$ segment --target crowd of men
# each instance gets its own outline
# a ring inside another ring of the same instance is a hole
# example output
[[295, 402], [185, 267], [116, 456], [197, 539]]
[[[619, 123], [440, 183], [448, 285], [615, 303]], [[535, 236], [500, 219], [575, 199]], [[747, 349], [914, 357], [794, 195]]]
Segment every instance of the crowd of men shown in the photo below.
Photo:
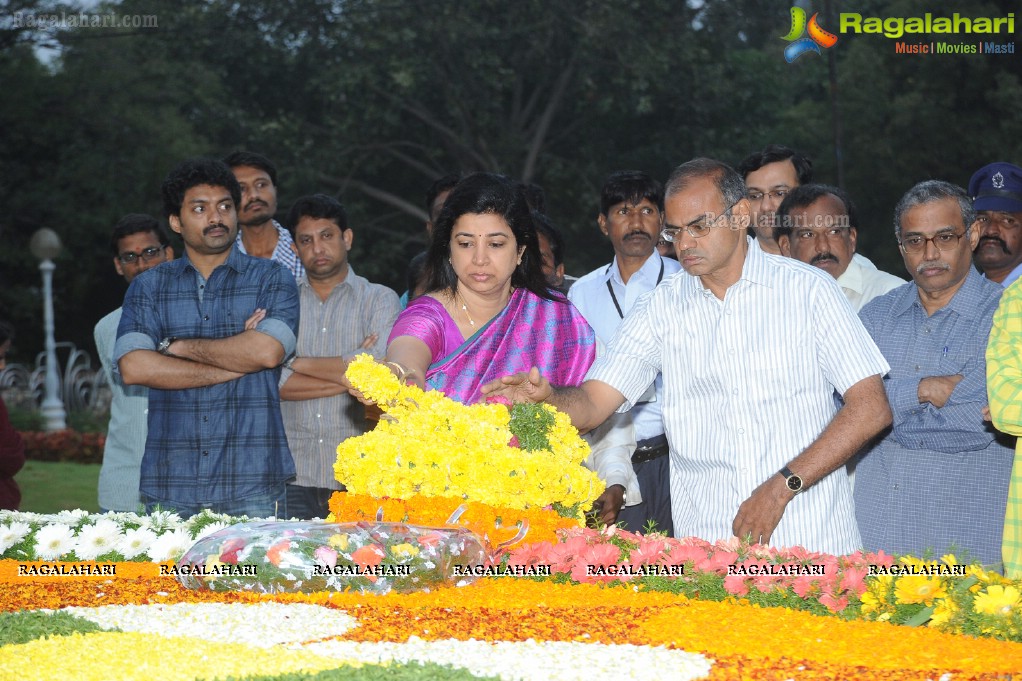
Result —
[[[611, 488], [612, 517], [627, 528], [717, 540], [732, 536], [838, 554], [867, 549], [899, 553], [950, 552], [1019, 571], [1022, 561], [1006, 547], [1022, 545], [1022, 491], [1010, 491], [1022, 390], [1022, 296], [1001, 293], [1022, 274], [1022, 167], [996, 162], [977, 170], [967, 188], [928, 180], [909, 188], [892, 213], [895, 232], [910, 281], [880, 270], [855, 250], [860, 226], [853, 200], [843, 189], [813, 182], [811, 160], [791, 149], [771, 144], [733, 168], [705, 158], [680, 165], [664, 185], [639, 170], [614, 172], [603, 183], [595, 224], [614, 252], [610, 262], [577, 279], [564, 273], [565, 240], [546, 215], [542, 190], [526, 185], [548, 281], [576, 306], [596, 332], [602, 351], [581, 389], [553, 388], [537, 373], [506, 378], [486, 390], [520, 399], [547, 400], [567, 412], [597, 451], [621, 450], [618, 462], [599, 471]], [[389, 332], [406, 300], [422, 294], [421, 258], [411, 261], [405, 296], [356, 275], [347, 257], [355, 236], [340, 202], [323, 194], [300, 197], [279, 224], [276, 168], [262, 155], [240, 151], [221, 161], [193, 159], [175, 168], [163, 184], [164, 216], [185, 247], [177, 260], [162, 224], [151, 216], [128, 214], [112, 229], [113, 267], [130, 285], [123, 305], [96, 324], [96, 344], [115, 393], [100, 485], [103, 510], [172, 509], [189, 514], [203, 508], [252, 516], [323, 517], [337, 484], [332, 467], [337, 443], [370, 428], [362, 405], [349, 395], [343, 369], [357, 351], [383, 358]], [[992, 327], [1006, 350], [997, 355], [1002, 401], [988, 401], [987, 349]], [[428, 233], [458, 175], [438, 179], [427, 191]], [[1010, 297], [1020, 309], [1005, 313]]]

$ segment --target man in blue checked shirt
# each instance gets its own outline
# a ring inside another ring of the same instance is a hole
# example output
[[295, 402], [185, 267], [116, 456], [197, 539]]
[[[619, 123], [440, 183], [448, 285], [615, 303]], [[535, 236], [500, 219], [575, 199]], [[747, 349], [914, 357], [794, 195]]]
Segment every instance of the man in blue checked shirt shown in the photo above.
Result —
[[113, 355], [125, 384], [150, 387], [148, 436], [142, 463], [140, 492], [147, 511], [162, 507], [189, 516], [206, 508], [223, 513], [254, 517], [285, 516], [285, 485], [296, 473], [284, 430], [277, 387], [282, 359], [294, 353], [299, 313], [297, 289], [293, 275], [279, 262], [251, 257], [234, 248], [237, 231], [237, 206], [242, 197], [238, 182], [224, 162], [193, 158], [171, 171], [162, 187], [164, 207], [171, 228], [182, 236], [185, 257], [136, 276], [126, 296]]
[[1009, 478], [1014, 455], [982, 415], [987, 402], [985, 350], [993, 319], [1003, 288], [982, 276], [972, 265], [972, 254], [982, 234], [971, 201], [962, 188], [943, 181], [925, 181], [908, 190], [895, 208], [894, 224], [904, 262], [914, 280], [868, 303], [859, 316], [892, 368], [884, 382], [893, 413], [893, 429], [858, 463], [854, 493], [857, 520], [866, 549], [920, 555], [928, 551], [937, 558], [950, 550], [988, 564], [999, 563]]

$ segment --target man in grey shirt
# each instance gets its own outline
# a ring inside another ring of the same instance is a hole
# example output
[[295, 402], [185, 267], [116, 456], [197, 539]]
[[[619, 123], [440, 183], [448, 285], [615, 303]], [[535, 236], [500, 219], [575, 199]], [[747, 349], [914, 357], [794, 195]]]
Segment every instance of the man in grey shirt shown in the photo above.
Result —
[[[109, 423], [98, 487], [98, 502], [102, 511], [139, 511], [140, 466], [147, 435], [148, 389], [142, 385], [125, 386], [118, 372], [112, 372], [112, 353], [122, 309], [118, 308], [99, 321], [93, 331], [100, 362], [112, 392]], [[173, 259], [174, 254], [166, 232], [155, 218], [144, 214], [127, 214], [113, 228], [110, 244], [115, 269], [129, 284], [139, 274], [162, 263]]]
[[347, 260], [354, 238], [343, 207], [335, 198], [319, 194], [298, 199], [290, 211], [287, 223], [294, 228], [296, 248], [306, 274], [299, 279], [300, 318], [296, 356], [286, 362], [280, 379], [281, 409], [289, 445], [295, 461], [297, 479], [286, 487], [288, 515], [306, 519], [327, 516], [329, 496], [344, 488], [336, 481], [333, 469], [338, 443], [368, 430], [364, 406], [348, 394], [349, 385], [344, 374], [352, 355], [365, 351], [380, 359], [385, 356], [387, 339], [401, 308], [396, 292], [356, 275]]

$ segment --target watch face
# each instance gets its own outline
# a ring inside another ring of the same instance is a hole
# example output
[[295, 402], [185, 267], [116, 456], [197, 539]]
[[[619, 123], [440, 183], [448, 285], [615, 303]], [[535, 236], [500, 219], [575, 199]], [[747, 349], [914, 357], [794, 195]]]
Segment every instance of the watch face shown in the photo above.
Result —
[[787, 486], [791, 491], [796, 492], [800, 491], [802, 487], [802, 480], [797, 475], [793, 475], [788, 477], [786, 481]]

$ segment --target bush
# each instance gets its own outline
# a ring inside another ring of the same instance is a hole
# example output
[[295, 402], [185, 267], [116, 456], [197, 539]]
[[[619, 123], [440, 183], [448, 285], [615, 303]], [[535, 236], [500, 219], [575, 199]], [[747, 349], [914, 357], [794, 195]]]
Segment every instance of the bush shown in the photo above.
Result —
[[44, 427], [44, 420], [41, 412], [35, 409], [29, 409], [14, 407], [8, 404], [8, 413], [10, 421], [14, 428], [19, 431], [41, 431]]
[[81, 433], [68, 429], [50, 432], [29, 431], [21, 433], [25, 443], [25, 454], [28, 459], [40, 461], [62, 461], [80, 463], [101, 463], [106, 436], [100, 433]]

